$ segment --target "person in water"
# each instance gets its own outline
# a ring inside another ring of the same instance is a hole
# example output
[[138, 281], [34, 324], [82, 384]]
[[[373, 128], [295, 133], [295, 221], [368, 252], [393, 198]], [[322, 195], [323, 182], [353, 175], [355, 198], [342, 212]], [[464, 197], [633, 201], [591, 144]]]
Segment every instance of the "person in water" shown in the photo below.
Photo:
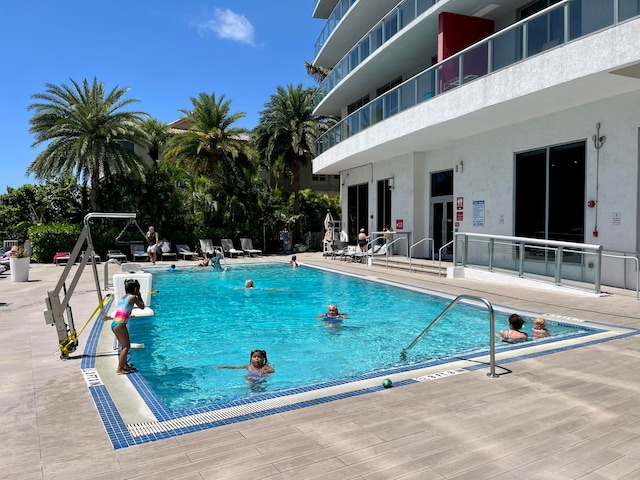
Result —
[[220, 369], [247, 369], [247, 376], [251, 378], [260, 377], [264, 374], [274, 373], [276, 371], [268, 364], [267, 351], [257, 349], [250, 352], [250, 362], [248, 365], [232, 366], [220, 366], [214, 367]]
[[293, 267], [298, 267], [297, 259], [296, 255], [293, 255], [290, 261], [290, 266]]
[[121, 351], [116, 372], [118, 374], [129, 374], [133, 369], [129, 366], [127, 362], [129, 351], [131, 347], [129, 332], [127, 327], [134, 305], [144, 310], [145, 306], [140, 294], [140, 285], [138, 281], [134, 279], [128, 279], [124, 281], [126, 295], [119, 301], [113, 320], [111, 324], [111, 328], [121, 346]]
[[338, 308], [336, 304], [333, 303], [329, 305], [326, 313], [318, 315], [314, 318], [322, 318], [323, 320], [332, 321], [342, 320], [348, 317], [343, 313], [339, 313]]
[[512, 314], [509, 318], [509, 330], [500, 330], [496, 335], [501, 341], [511, 343], [525, 341], [528, 339], [528, 333], [520, 331], [524, 325], [524, 320], [517, 314]]
[[551, 336], [551, 333], [546, 326], [546, 319], [539, 317], [533, 320], [533, 336], [536, 338], [542, 338], [546, 337]]

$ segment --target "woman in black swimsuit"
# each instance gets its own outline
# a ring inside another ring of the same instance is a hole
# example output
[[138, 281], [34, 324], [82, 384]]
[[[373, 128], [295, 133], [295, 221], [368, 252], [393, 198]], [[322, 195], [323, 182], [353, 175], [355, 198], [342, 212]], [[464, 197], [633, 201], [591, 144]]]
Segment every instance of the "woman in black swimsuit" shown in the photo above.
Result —
[[364, 228], [361, 228], [360, 231], [358, 238], [358, 244], [360, 247], [361, 252], [366, 252], [366, 246], [368, 242], [369, 237], [366, 233]]

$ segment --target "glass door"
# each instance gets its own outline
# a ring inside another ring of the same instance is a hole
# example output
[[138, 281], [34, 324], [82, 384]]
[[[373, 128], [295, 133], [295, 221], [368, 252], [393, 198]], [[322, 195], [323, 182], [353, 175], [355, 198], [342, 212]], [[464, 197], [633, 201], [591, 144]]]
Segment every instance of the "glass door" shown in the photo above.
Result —
[[[432, 203], [432, 211], [431, 215], [432, 223], [432, 237], [434, 241], [434, 253], [437, 259], [440, 248], [453, 240], [453, 200], [447, 201], [434, 201]], [[442, 260], [451, 260], [453, 251], [453, 243], [442, 251]]]
[[[434, 243], [434, 255], [438, 258], [439, 248], [453, 240], [453, 227], [454, 223], [453, 218], [454, 213], [453, 204], [453, 169], [440, 172], [432, 173], [431, 178], [431, 203], [430, 216], [431, 222], [430, 227], [431, 237]], [[452, 244], [442, 251], [442, 258], [446, 260], [452, 260], [453, 250], [453, 244]]]

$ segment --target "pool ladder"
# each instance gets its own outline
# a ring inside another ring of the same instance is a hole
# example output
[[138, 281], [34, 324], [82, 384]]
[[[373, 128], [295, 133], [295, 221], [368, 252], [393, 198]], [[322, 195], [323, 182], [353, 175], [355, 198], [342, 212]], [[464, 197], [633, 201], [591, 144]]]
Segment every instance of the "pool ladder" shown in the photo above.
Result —
[[413, 340], [409, 346], [402, 350], [401, 355], [400, 354], [402, 360], [406, 360], [407, 356], [407, 351], [413, 348], [438, 322], [454, 307], [463, 299], [477, 301], [484, 303], [488, 310], [490, 318], [490, 372], [486, 374], [491, 378], [500, 378], [495, 372], [495, 330], [494, 311], [491, 303], [487, 300], [478, 296], [466, 295], [459, 295], [414, 339], [414, 340]]

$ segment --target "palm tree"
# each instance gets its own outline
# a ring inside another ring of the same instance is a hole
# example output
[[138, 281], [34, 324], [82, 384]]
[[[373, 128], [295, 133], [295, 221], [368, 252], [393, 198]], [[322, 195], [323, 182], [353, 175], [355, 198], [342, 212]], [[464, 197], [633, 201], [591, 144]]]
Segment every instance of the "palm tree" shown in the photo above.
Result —
[[214, 186], [218, 186], [219, 181], [218, 177], [222, 174], [231, 175], [237, 169], [253, 169], [253, 159], [255, 155], [248, 141], [249, 130], [241, 127], [234, 127], [233, 124], [247, 115], [243, 112], [230, 113], [230, 101], [226, 101], [223, 94], [217, 101], [215, 94], [200, 93], [198, 98], [191, 98], [193, 110], [180, 110], [192, 126], [187, 131], [172, 135], [166, 143], [164, 153], [166, 159], [186, 168], [194, 176], [204, 175], [210, 177]]
[[35, 137], [34, 148], [48, 141], [47, 146], [28, 167], [26, 174], [33, 174], [36, 179], [73, 175], [81, 181], [85, 190], [89, 181], [91, 188], [90, 200], [93, 211], [100, 211], [101, 201], [100, 179], [113, 174], [119, 174], [140, 179], [145, 167], [143, 160], [134, 153], [131, 144], [143, 145], [147, 138], [142, 126], [143, 118], [149, 116], [144, 112], [120, 110], [128, 105], [137, 102], [137, 99], [122, 99], [129, 89], [117, 86], [107, 94], [103, 83], [94, 78], [92, 85], [85, 79], [81, 85], [71, 79], [73, 86], [46, 84], [45, 93], [34, 94], [31, 98], [37, 101], [27, 107], [34, 113], [30, 121], [30, 131]]
[[269, 164], [277, 165], [281, 162], [291, 171], [293, 179], [294, 201], [294, 214], [299, 213], [300, 169], [308, 163], [315, 155], [315, 141], [324, 127], [321, 119], [313, 115], [313, 89], [303, 89], [302, 83], [295, 87], [290, 84], [285, 88], [278, 85], [277, 94], [271, 95], [269, 103], [265, 104], [266, 109], [261, 112], [258, 126], [254, 129], [254, 138], [257, 150]]
[[305, 69], [308, 75], [315, 81], [320, 84], [327, 77], [331, 71], [331, 69], [314, 65], [314, 64], [308, 61], [304, 62]]
[[144, 129], [148, 136], [147, 151], [151, 159], [157, 162], [163, 149], [164, 145], [171, 135], [169, 128], [166, 124], [154, 118], [149, 118], [144, 123]]

